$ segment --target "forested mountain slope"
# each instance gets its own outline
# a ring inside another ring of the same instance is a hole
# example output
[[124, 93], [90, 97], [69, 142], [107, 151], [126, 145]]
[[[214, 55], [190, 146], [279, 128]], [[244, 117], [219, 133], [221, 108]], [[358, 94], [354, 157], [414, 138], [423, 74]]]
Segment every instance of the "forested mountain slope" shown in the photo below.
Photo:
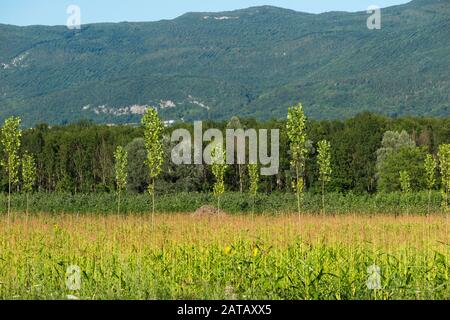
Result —
[[264, 119], [285, 117], [287, 106], [301, 100], [309, 116], [319, 119], [345, 118], [366, 110], [392, 115], [450, 115], [450, 35], [450, 0], [416, 0], [407, 4], [382, 9], [382, 30], [369, 30], [366, 25], [369, 14], [337, 12], [309, 14], [267, 6], [222, 13], [188, 13], [176, 19], [154, 22], [83, 25], [80, 32], [69, 31], [65, 26], [41, 26], [19, 27], [0, 24], [0, 120], [12, 114], [21, 116], [27, 126], [42, 122], [57, 124], [88, 118], [99, 122], [114, 123], [138, 122], [144, 105], [158, 106], [165, 119], [223, 119], [235, 115]]

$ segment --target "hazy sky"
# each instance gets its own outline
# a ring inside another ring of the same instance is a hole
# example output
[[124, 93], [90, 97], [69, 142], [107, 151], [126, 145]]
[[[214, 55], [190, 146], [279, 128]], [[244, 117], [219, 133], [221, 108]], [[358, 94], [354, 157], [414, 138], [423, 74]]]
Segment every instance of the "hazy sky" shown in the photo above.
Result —
[[278, 0], [274, 1], [270, 0], [165, 0], [161, 1], [149, 0], [43, 0], [0, 0], [0, 23], [19, 25], [32, 25], [36, 24], [53, 25], [65, 25], [68, 17], [66, 10], [70, 4], [78, 5], [81, 9], [81, 20], [82, 24], [97, 22], [146, 21], [151, 21], [174, 18], [184, 13], [194, 11], [209, 12], [231, 10], [261, 5], [272, 5], [306, 12], [317, 13], [328, 11], [362, 11], [367, 9], [369, 5], [376, 5], [383, 7], [405, 3], [410, 0]]

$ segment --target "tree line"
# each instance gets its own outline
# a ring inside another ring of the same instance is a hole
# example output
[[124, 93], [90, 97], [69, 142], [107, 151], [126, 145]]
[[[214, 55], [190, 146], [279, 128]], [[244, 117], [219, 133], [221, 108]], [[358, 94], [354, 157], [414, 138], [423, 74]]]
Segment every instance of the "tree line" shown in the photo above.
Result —
[[234, 119], [219, 122], [207, 121], [203, 123], [204, 128], [218, 128], [224, 131], [229, 127], [280, 129], [280, 170], [277, 176], [260, 177], [253, 165], [234, 165], [227, 168], [203, 165], [188, 165], [178, 166], [171, 163], [170, 154], [173, 145], [170, 141], [170, 132], [181, 127], [193, 131], [193, 125], [180, 123], [170, 127], [164, 127], [156, 114], [147, 113], [140, 126], [104, 126], [85, 121], [69, 125], [52, 127], [42, 124], [30, 129], [21, 130], [19, 118], [13, 117], [6, 120], [3, 126], [0, 153], [2, 161], [1, 182], [3, 192], [45, 192], [62, 191], [74, 193], [103, 192], [148, 192], [152, 195], [171, 192], [213, 192], [218, 195], [225, 189], [232, 191], [251, 192], [295, 191], [300, 208], [302, 194], [305, 190], [324, 194], [330, 191], [364, 193], [441, 189], [448, 202], [449, 172], [448, 168], [450, 133], [450, 118], [390, 118], [370, 113], [363, 113], [348, 120], [317, 121], [306, 119], [300, 104], [289, 109], [287, 120], [273, 120], [262, 122], [252, 119]]

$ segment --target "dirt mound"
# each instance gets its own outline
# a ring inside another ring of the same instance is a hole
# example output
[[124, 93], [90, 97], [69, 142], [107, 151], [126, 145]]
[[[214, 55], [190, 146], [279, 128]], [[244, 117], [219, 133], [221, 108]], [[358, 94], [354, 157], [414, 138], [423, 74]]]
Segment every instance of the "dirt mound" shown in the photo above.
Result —
[[204, 205], [196, 210], [193, 214], [195, 216], [211, 216], [224, 215], [225, 213], [221, 210], [218, 212], [217, 208], [209, 205]]

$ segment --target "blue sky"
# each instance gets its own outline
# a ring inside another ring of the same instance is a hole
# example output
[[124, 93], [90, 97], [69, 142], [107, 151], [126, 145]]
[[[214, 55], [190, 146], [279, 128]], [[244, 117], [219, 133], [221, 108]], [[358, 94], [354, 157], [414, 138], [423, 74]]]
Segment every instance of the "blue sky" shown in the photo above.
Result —
[[174, 18], [184, 13], [194, 11], [221, 11], [237, 9], [260, 5], [272, 5], [306, 12], [317, 13], [336, 10], [343, 11], [365, 11], [369, 5], [376, 5], [383, 7], [405, 3], [410, 0], [285, 0], [165, 0], [161, 1], [151, 0], [58, 0], [1, 0], [0, 7], [0, 23], [19, 25], [33, 25], [37, 24], [52, 25], [64, 25], [67, 19], [66, 8], [73, 3], [81, 8], [81, 20], [82, 24], [98, 22], [143, 21], [151, 21]]

